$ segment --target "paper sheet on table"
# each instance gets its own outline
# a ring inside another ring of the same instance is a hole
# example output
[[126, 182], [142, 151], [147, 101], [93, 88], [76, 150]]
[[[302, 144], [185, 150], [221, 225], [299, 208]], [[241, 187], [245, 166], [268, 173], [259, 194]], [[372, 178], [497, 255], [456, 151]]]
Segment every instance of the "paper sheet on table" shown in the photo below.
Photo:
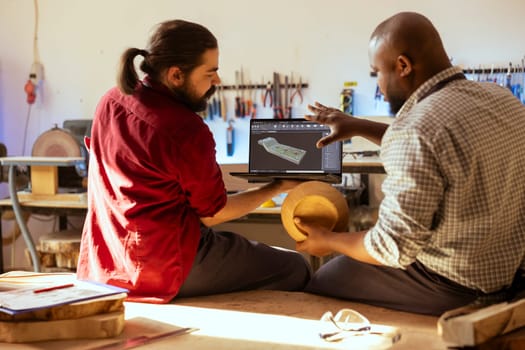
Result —
[[[41, 273], [12, 272], [0, 275], [0, 312], [8, 313], [12, 315], [20, 313], [33, 311], [39, 309], [78, 302], [95, 299], [117, 294], [126, 293], [127, 290], [113, 286], [89, 281], [83, 281], [77, 280], [75, 274], [67, 273]], [[55, 289], [53, 288], [67, 285], [68, 287]]]

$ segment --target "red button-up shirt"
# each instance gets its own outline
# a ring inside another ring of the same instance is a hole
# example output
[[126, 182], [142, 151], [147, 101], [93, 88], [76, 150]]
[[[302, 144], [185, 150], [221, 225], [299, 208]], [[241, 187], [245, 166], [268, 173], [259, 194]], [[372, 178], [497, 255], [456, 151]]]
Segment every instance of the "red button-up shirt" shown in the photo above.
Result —
[[226, 204], [226, 192], [220, 170], [215, 157], [215, 142], [208, 127], [199, 116], [174, 99], [165, 88], [146, 80], [145, 84], [140, 85], [132, 96], [124, 95], [116, 88], [111, 89], [100, 101], [94, 117], [89, 147], [90, 151], [88, 182], [88, 210], [84, 226], [77, 272], [78, 278], [103, 282], [130, 289], [128, 300], [161, 303], [170, 301], [176, 294], [191, 269], [200, 238], [200, 217], [212, 216]]

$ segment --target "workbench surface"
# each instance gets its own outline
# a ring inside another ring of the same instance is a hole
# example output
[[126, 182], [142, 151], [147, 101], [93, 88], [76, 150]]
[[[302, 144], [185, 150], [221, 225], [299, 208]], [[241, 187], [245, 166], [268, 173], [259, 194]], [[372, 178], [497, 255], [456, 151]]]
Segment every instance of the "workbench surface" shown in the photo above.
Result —
[[[206, 349], [223, 350], [265, 349], [388, 349], [399, 350], [403, 349], [444, 350], [448, 348], [437, 332], [437, 317], [428, 316], [396, 311], [348, 301], [299, 292], [265, 291], [249, 291], [200, 297], [177, 299], [171, 304], [158, 305], [141, 303], [125, 303], [126, 324], [123, 332], [118, 338], [97, 340], [79, 340], [53, 341], [24, 344], [12, 344], [0, 343], [0, 349], [27, 350], [67, 349], [80, 350], [92, 350], [101, 345], [145, 335], [149, 336], [186, 327], [198, 329], [190, 333], [177, 336], [169, 336], [143, 345], [139, 349], [189, 349], [193, 350]], [[393, 345], [390, 338], [378, 336], [367, 339], [363, 336], [356, 336], [342, 343], [330, 343], [322, 341], [318, 334], [321, 315], [327, 311], [335, 313], [342, 308], [349, 308], [358, 311], [369, 319], [372, 324], [389, 328], [396, 328], [401, 336]], [[475, 348], [480, 350], [497, 349], [523, 349], [525, 345], [525, 329], [520, 329], [504, 336], [496, 338]], [[117, 349], [113, 347], [105, 350]]]
[[198, 330], [179, 336], [170, 336], [144, 345], [141, 349], [293, 349], [348, 348], [349, 343], [329, 343], [321, 340], [318, 334], [320, 330], [318, 320], [325, 311], [337, 312], [340, 308], [351, 308], [368, 317], [372, 324], [398, 328], [402, 338], [394, 344], [389, 337], [373, 336], [368, 339], [362, 336], [353, 337], [351, 349], [447, 349], [437, 333], [436, 326], [437, 318], [433, 317], [400, 312], [299, 292], [261, 291], [250, 291], [210, 296], [179, 299], [170, 304], [159, 305], [125, 302], [126, 324], [123, 334], [118, 339], [53, 341], [23, 344], [0, 344], [0, 349], [7, 345], [12, 350], [23, 349], [91, 349], [95, 346], [114, 342], [118, 340], [137, 336], [169, 331], [181, 327], [194, 327]]

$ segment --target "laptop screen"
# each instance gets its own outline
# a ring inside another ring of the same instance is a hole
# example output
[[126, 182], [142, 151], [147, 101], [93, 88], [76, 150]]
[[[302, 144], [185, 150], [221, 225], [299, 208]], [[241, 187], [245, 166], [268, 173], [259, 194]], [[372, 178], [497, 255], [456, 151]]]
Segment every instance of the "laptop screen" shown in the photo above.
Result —
[[342, 142], [335, 142], [319, 149], [315, 145], [320, 138], [329, 134], [330, 130], [328, 126], [323, 125], [303, 119], [251, 119], [250, 124], [249, 173], [315, 173], [340, 174], [342, 163]]

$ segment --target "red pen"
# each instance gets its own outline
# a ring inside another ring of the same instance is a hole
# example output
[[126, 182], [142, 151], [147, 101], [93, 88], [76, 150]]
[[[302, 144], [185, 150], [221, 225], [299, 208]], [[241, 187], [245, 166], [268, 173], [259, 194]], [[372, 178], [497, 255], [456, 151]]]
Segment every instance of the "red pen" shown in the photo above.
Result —
[[34, 293], [39, 293], [51, 291], [59, 289], [70, 288], [68, 287], [72, 287], [75, 285], [72, 283], [68, 284], [61, 285], [55, 286], [39, 289], [34, 290]]

